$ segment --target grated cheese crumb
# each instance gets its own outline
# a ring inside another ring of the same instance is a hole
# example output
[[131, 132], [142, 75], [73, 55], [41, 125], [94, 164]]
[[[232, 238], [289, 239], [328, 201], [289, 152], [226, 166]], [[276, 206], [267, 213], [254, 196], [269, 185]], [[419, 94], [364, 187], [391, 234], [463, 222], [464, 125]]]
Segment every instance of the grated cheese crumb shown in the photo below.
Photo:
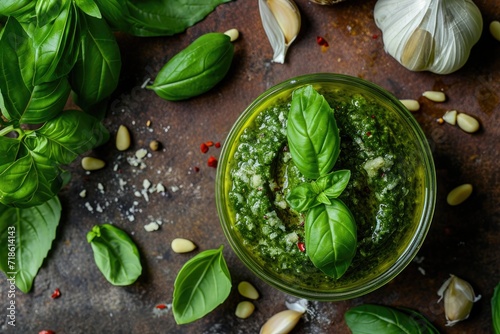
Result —
[[79, 193], [79, 195], [81, 198], [85, 198], [86, 196], [86, 190], [85, 189], [83, 190]]
[[151, 232], [155, 231], [159, 229], [159, 225], [155, 222], [152, 222], [144, 226], [144, 228], [147, 232]]

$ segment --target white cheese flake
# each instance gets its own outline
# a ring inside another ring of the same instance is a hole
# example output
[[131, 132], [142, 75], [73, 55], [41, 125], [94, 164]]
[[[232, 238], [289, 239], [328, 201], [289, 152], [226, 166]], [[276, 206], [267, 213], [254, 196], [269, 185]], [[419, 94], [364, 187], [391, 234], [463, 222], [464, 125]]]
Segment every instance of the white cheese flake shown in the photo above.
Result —
[[81, 198], [85, 198], [86, 196], [87, 191], [85, 189], [83, 190], [79, 193], [79, 195]]
[[159, 229], [159, 225], [155, 222], [152, 222], [144, 226], [144, 228], [147, 232], [151, 232], [155, 231]]

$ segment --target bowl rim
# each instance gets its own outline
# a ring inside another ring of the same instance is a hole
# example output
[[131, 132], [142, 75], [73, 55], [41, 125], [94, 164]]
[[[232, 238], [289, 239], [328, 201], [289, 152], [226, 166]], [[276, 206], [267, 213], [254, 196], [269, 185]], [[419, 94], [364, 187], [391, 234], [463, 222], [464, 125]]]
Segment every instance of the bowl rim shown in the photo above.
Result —
[[[383, 286], [399, 274], [414, 258], [421, 247], [430, 228], [435, 208], [437, 188], [436, 175], [432, 152], [424, 133], [419, 124], [413, 116], [395, 96], [383, 88], [369, 81], [348, 75], [332, 73], [314, 73], [294, 77], [272, 86], [257, 97], [240, 115], [231, 128], [222, 148], [216, 175], [215, 190], [217, 211], [222, 229], [231, 247], [238, 257], [250, 271], [268, 284], [291, 295], [311, 300], [328, 301], [340, 301], [358, 297], [371, 292]], [[356, 288], [338, 289], [325, 292], [301, 287], [298, 289], [288, 283], [281, 281], [269, 270], [267, 276], [265, 271], [258, 270], [262, 265], [241, 248], [245, 248], [239, 241], [231, 228], [231, 220], [226, 209], [225, 198], [226, 189], [225, 185], [228, 166], [226, 160], [230, 160], [230, 154], [236, 145], [232, 145], [242, 130], [242, 126], [247, 122], [267, 99], [274, 98], [284, 91], [291, 93], [296, 88], [309, 84], [323, 84], [322, 83], [337, 84], [357, 87], [359, 89], [367, 90], [367, 94], [378, 99], [385, 98], [388, 104], [392, 104], [393, 108], [401, 117], [401, 121], [405, 122], [412, 131], [416, 141], [421, 149], [422, 163], [424, 167], [424, 189], [422, 211], [422, 215], [413, 235], [400, 255], [389, 268], [369, 281]]]

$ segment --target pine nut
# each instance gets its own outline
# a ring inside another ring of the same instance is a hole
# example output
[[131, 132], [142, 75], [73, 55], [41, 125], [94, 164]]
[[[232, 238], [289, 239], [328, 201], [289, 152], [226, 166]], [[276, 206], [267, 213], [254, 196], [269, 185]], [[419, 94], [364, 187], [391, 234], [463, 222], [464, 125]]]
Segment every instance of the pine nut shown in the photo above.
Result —
[[417, 111], [420, 109], [420, 105], [418, 101], [417, 100], [407, 99], [403, 99], [399, 101], [411, 112]]
[[254, 304], [252, 302], [248, 301], [243, 301], [239, 303], [238, 302], [235, 313], [236, 316], [243, 319], [247, 318], [254, 312], [255, 308]]
[[130, 135], [129, 131], [126, 126], [122, 125], [120, 125], [116, 136], [116, 147], [119, 151], [123, 151], [127, 150], [130, 146], [131, 142]]
[[96, 158], [90, 157], [85, 157], [81, 160], [81, 164], [83, 169], [88, 171], [92, 171], [101, 169], [105, 166], [105, 162], [102, 160]]
[[187, 239], [181, 238], [176, 238], [171, 242], [171, 246], [172, 250], [176, 253], [185, 253], [190, 252], [196, 249], [196, 245], [191, 241]]
[[500, 22], [498, 21], [492, 21], [489, 26], [489, 29], [491, 34], [496, 40], [500, 41]]
[[243, 281], [239, 283], [238, 288], [239, 293], [244, 297], [255, 300], [259, 298], [259, 294], [255, 287], [250, 283], [246, 281]]
[[153, 151], [157, 151], [160, 147], [160, 143], [156, 140], [152, 140], [149, 144], [150, 149]]
[[469, 133], [473, 133], [479, 130], [480, 126], [479, 122], [473, 117], [463, 113], [459, 113], [457, 116], [457, 123], [460, 128], [464, 131]]
[[446, 96], [443, 92], [437, 91], [425, 91], [422, 95], [428, 99], [434, 102], [443, 102], [446, 100]]
[[452, 125], [454, 125], [456, 124], [457, 116], [457, 111], [455, 110], [449, 110], [451, 111], [446, 111], [446, 113], [442, 116], [443, 120]]
[[224, 34], [230, 37], [230, 41], [233, 42], [239, 38], [239, 32], [238, 30], [233, 28], [234, 29], [227, 30], [229, 31], [224, 32]]
[[450, 191], [447, 197], [447, 203], [450, 205], [454, 206], [458, 205], [462, 203], [472, 194], [473, 188], [471, 184], [464, 184], [457, 187]]
[[278, 313], [269, 318], [267, 322], [263, 325], [260, 331], [260, 334], [275, 334], [273, 333], [287, 334], [293, 329], [300, 319], [303, 313], [293, 310], [286, 310]]

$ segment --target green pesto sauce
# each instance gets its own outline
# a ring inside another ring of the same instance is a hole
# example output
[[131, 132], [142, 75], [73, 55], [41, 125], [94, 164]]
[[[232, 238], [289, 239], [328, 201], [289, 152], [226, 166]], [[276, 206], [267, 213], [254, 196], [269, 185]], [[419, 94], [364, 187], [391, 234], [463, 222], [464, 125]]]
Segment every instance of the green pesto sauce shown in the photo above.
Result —
[[395, 260], [403, 239], [407, 239], [408, 230], [415, 224], [415, 214], [421, 194], [421, 162], [415, 145], [394, 115], [378, 103], [359, 94], [352, 94], [338, 90], [333, 92], [321, 92], [332, 107], [340, 133], [341, 151], [333, 170], [348, 169], [352, 172], [349, 184], [340, 197], [355, 216], [358, 233], [358, 247], [356, 255], [348, 271], [338, 281], [328, 277], [313, 265], [306, 253], [299, 250], [298, 243], [304, 241], [304, 216], [292, 210], [284, 199], [290, 190], [305, 179], [295, 166], [287, 147], [286, 124], [290, 101], [281, 101], [261, 112], [242, 133], [232, 161], [231, 177], [232, 185], [229, 195], [230, 204], [235, 213], [234, 227], [239, 233], [245, 246], [269, 268], [281, 275], [292, 284], [306, 285], [315, 288], [326, 286], [331, 287], [348, 284], [363, 277], [387, 263], [388, 258]]

